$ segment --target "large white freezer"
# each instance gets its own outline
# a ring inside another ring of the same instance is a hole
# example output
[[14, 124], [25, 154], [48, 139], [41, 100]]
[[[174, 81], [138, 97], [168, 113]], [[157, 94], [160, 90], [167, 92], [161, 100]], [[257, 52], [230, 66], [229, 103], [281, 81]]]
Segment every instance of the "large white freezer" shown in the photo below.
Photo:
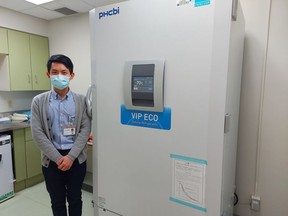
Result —
[[222, 216], [233, 215], [233, 208], [235, 184], [235, 171], [243, 47], [244, 35], [244, 20], [240, 3], [230, 0], [132, 0], [97, 8], [90, 12], [92, 71], [93, 136], [95, 141], [93, 145], [93, 185], [95, 209], [95, 216], [117, 215], [130, 216]]

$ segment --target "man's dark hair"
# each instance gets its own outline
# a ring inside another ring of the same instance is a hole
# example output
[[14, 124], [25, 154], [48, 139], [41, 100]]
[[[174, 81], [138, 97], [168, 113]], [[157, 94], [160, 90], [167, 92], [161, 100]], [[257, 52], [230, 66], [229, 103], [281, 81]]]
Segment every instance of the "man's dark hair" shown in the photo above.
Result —
[[74, 73], [73, 70], [73, 64], [70, 58], [66, 56], [61, 54], [56, 54], [58, 55], [52, 55], [49, 59], [47, 63], [47, 68], [48, 72], [50, 72], [51, 66], [53, 62], [60, 63], [64, 64], [69, 70], [70, 74], [73, 73]]

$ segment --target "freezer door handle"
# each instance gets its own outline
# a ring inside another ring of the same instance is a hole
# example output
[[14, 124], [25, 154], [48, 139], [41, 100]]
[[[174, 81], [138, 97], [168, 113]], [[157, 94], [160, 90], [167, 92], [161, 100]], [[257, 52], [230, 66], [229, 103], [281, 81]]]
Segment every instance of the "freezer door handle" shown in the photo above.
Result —
[[0, 163], [2, 160], [2, 154], [0, 154]]
[[87, 91], [86, 95], [86, 99], [87, 113], [90, 118], [92, 118], [92, 89], [96, 87], [94, 85], [90, 85]]
[[228, 133], [230, 130], [230, 123], [231, 115], [230, 114], [226, 114], [225, 116], [224, 127], [224, 133]]
[[232, 7], [232, 19], [233, 21], [237, 21], [237, 14], [238, 4], [238, 0], [233, 0]]

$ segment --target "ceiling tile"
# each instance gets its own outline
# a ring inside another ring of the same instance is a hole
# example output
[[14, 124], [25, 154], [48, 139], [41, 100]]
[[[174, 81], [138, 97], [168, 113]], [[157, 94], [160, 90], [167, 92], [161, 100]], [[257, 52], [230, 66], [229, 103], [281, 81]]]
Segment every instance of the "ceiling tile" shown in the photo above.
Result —
[[58, 2], [60, 1], [54, 2], [56, 1], [54, 1], [41, 5], [41, 7], [51, 10], [54, 10], [59, 8], [64, 7], [64, 5], [60, 3]]
[[15, 11], [23, 10], [31, 8], [36, 7], [36, 5], [25, 1], [26, 0], [0, 0], [0, 6], [11, 9], [12, 10], [17, 10]]
[[27, 2], [24, 0], [0, 0], [0, 7], [3, 7], [33, 16], [48, 20], [56, 19], [64, 16], [64, 15], [54, 11], [56, 9], [63, 8], [61, 7], [66, 7], [70, 9], [78, 12], [81, 13], [87, 12], [96, 7], [120, 2], [124, 1], [128, 1], [126, 0], [55, 0], [52, 2], [46, 3], [38, 6], [34, 4]]
[[127, 0], [83, 0], [81, 1], [86, 2], [94, 6], [94, 7], [98, 7], [111, 4], [117, 3], [125, 1], [129, 1]]
[[59, 18], [64, 16], [66, 16], [60, 13], [43, 8], [39, 7], [34, 7], [36, 8], [32, 8], [27, 10], [20, 11], [22, 12], [26, 14], [27, 14], [44, 19], [49, 20]]
[[98, 0], [82, 0], [82, 1], [87, 3], [93, 6], [97, 5], [96, 4], [96, 1], [100, 1]]
[[95, 7], [93, 6], [92, 6], [80, 0], [72, 0], [74, 1], [68, 0], [60, 0], [60, 3], [64, 5], [66, 7], [73, 10], [78, 12], [80, 13], [89, 11]]

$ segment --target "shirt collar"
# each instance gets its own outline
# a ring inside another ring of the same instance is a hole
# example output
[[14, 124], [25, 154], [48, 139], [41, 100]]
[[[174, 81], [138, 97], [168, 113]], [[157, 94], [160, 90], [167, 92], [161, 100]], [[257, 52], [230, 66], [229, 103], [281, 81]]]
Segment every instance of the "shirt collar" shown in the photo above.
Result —
[[[56, 100], [59, 99], [60, 99], [60, 97], [58, 93], [57, 94], [53, 88], [51, 91], [51, 98]], [[72, 92], [71, 94], [70, 88], [67, 94], [66, 94], [64, 99], [62, 100], [66, 99], [67, 100], [72, 97]]]

